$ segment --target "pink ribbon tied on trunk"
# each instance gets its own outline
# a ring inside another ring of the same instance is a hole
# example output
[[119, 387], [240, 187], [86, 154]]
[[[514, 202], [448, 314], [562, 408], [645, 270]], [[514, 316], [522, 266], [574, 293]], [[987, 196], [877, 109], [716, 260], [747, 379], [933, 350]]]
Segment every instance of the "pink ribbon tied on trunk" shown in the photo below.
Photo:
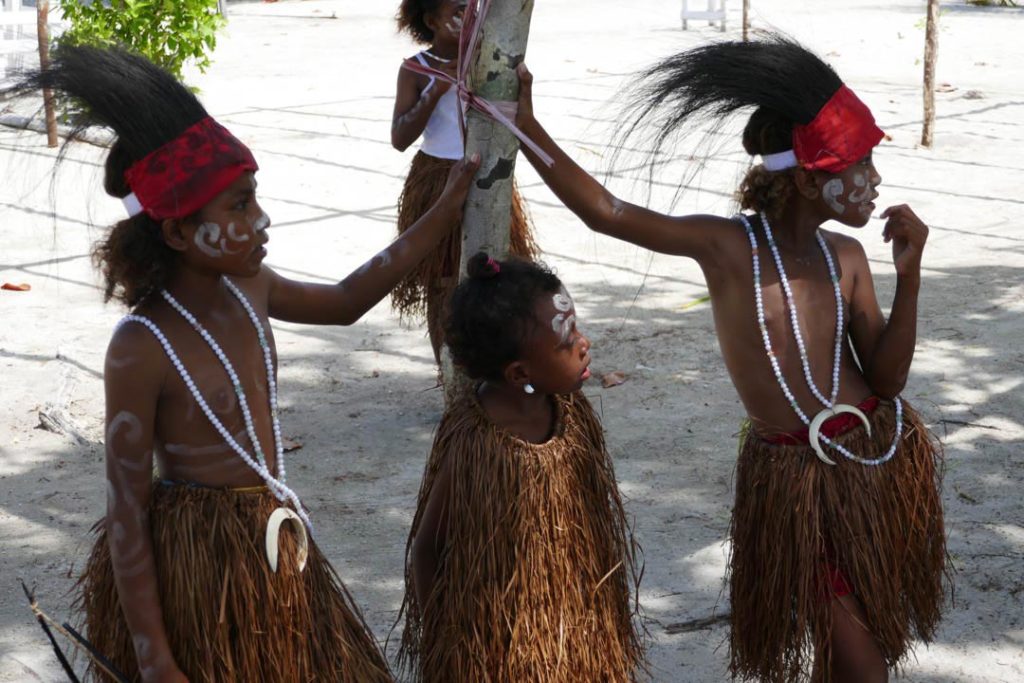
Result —
[[[470, 0], [467, 4], [463, 17], [463, 24], [460, 33], [457, 78], [453, 78], [448, 74], [432, 67], [421, 64], [414, 59], [408, 59], [403, 62], [403, 67], [417, 73], [450, 83], [456, 90], [464, 112], [468, 105], [505, 126], [548, 167], [553, 166], [553, 158], [516, 126], [514, 121], [518, 107], [517, 102], [491, 102], [473, 93], [468, 86], [469, 57], [474, 55], [479, 44], [483, 22], [490, 8], [492, 0]], [[460, 131], [464, 141], [466, 133], [464, 118], [460, 116], [459, 121]]]

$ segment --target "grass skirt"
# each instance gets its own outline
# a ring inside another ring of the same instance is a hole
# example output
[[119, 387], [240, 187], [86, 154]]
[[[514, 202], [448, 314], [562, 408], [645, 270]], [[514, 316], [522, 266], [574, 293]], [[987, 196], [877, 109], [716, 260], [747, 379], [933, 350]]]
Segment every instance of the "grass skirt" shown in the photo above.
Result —
[[[599, 422], [583, 394], [557, 398], [561, 426], [546, 444], [529, 444], [492, 425], [472, 395], [454, 404], [443, 417], [428, 464], [407, 549], [406, 620], [400, 659], [424, 683], [530, 683], [633, 682], [644, 662], [634, 607], [638, 580], [635, 565], [635, 550]], [[446, 543], [429, 603], [421, 608], [414, 599], [410, 552], [435, 476], [447, 458], [451, 474]]]
[[[426, 317], [432, 338], [440, 328], [446, 302], [458, 281], [461, 244], [461, 229], [454, 229], [392, 292], [392, 306], [404, 320]], [[445, 187], [449, 171], [456, 161], [433, 157], [418, 151], [412, 162], [398, 205], [398, 235], [402, 233], [414, 224], [436, 201]], [[510, 255], [533, 259], [537, 253], [526, 208], [517, 188], [513, 184], [510, 242]]]
[[[903, 440], [893, 458], [880, 466], [862, 466], [832, 451], [835, 467], [821, 462], [808, 445], [773, 445], [748, 430], [740, 446], [732, 527], [730, 669], [734, 677], [775, 682], [800, 680], [816, 659], [822, 672], [829, 672], [832, 598], [829, 566], [838, 569], [849, 581], [866, 614], [869, 627], [889, 668], [897, 667], [908, 652], [913, 637], [929, 642], [933, 638], [944, 600], [943, 578], [948, 568], [940, 493], [942, 469], [941, 450], [912, 408], [903, 401]], [[860, 426], [836, 439], [860, 457], [875, 458], [889, 449], [895, 431], [895, 412], [892, 402], [883, 401], [870, 416], [873, 438]]]
[[[296, 562], [296, 535], [290, 524], [281, 528], [278, 572], [273, 574], [266, 560], [264, 537], [269, 516], [280, 504], [265, 488], [255, 492], [176, 485], [155, 484], [149, 513], [158, 586], [166, 630], [175, 662], [192, 683], [234, 683], [245, 681], [268, 683], [306, 683], [310, 681], [380, 682], [393, 680], [377, 644], [340, 579], [311, 538], [306, 569], [299, 574]], [[103, 522], [97, 525], [98, 537], [79, 585], [78, 607], [83, 613], [86, 637], [131, 680], [141, 681], [132, 643], [115, 585]], [[92, 670], [93, 680], [109, 680]]]

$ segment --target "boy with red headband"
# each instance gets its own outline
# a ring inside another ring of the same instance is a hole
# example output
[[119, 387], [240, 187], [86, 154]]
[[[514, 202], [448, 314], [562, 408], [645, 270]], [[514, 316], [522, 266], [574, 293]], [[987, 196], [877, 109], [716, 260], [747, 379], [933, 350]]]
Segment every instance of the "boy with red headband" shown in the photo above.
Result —
[[116, 298], [132, 309], [113, 334], [105, 362], [107, 513], [80, 584], [87, 637], [129, 680], [151, 682], [381, 682], [393, 680], [381, 651], [344, 586], [312, 539], [309, 514], [287, 482], [277, 397], [276, 347], [269, 318], [312, 324], [352, 324], [380, 300], [456, 225], [476, 163], [457, 162], [436, 204], [390, 246], [336, 286], [289, 281], [263, 265], [270, 221], [256, 200], [256, 162], [247, 147], [214, 121], [190, 91], [149, 61], [121, 50], [62, 46], [49, 69], [26, 77], [14, 91], [56, 90], [86, 105], [85, 122], [109, 126], [118, 136], [105, 162], [106, 192], [123, 199], [130, 217], [118, 223], [94, 253], [105, 277], [107, 299]]
[[884, 240], [891, 243], [898, 284], [888, 321], [878, 305], [864, 248], [854, 238], [820, 229], [828, 219], [856, 229], [869, 222], [880, 182], [871, 153], [883, 136], [867, 108], [824, 62], [795, 42], [779, 38], [759, 42], [729, 42], [696, 48], [671, 57], [643, 74], [629, 135], [654, 119], [658, 146], [679, 130], [698, 128], [697, 119], [717, 129], [737, 110], [753, 109], [742, 137], [747, 153], [762, 156], [741, 184], [740, 205], [753, 213], [729, 219], [702, 215], [669, 217], [618, 200], [564, 154], [533, 117], [530, 75], [523, 69], [518, 126], [556, 160], [551, 169], [524, 150], [548, 186], [592, 229], [653, 250], [697, 259], [707, 279], [722, 356], [750, 420], [740, 447], [732, 525], [730, 670], [734, 677], [767, 681], [884, 681], [907, 654], [913, 637], [930, 641], [939, 621], [947, 563], [939, 488], [941, 452], [912, 408], [900, 398], [914, 353], [921, 256], [929, 230], [906, 204], [884, 209]]

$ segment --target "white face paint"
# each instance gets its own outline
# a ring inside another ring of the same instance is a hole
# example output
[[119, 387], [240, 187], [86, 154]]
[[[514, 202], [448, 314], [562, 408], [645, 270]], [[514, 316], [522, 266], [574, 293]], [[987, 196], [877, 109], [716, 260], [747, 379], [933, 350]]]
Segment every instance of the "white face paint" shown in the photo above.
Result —
[[841, 214], [845, 212], [845, 207], [841, 200], [842, 196], [845, 191], [845, 187], [841, 178], [835, 178], [828, 181], [822, 188], [823, 197], [826, 202], [836, 213]]
[[573, 310], [574, 303], [567, 291], [563, 288], [557, 293], [553, 295], [552, 300], [554, 307], [559, 313], [552, 318], [551, 325], [553, 330], [559, 337], [560, 343], [565, 344], [568, 340], [576, 321], [576, 314], [569, 314], [569, 311]]
[[258, 233], [266, 231], [270, 225], [270, 221], [269, 217], [266, 213], [262, 213], [252, 224], [254, 231]]
[[221, 226], [213, 222], [207, 222], [200, 225], [194, 236], [194, 243], [201, 252], [212, 258], [219, 258], [223, 256], [223, 252], [219, 245], [221, 238]]
[[228, 236], [232, 241], [241, 242], [246, 242], [250, 240], [250, 236], [247, 234], [240, 234], [238, 233], [236, 224], [233, 222], [229, 224], [227, 231]]
[[853, 180], [854, 184], [857, 189], [851, 192], [848, 198], [851, 204], [857, 205], [861, 214], [869, 216], [871, 211], [870, 200], [872, 192], [867, 173], [862, 171], [859, 171], [853, 174]]

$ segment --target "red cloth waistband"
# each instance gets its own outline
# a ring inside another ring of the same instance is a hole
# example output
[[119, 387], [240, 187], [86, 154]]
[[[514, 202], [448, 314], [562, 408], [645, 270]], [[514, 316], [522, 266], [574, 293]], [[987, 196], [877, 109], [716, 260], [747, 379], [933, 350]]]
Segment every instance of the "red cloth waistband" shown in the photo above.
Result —
[[[820, 434], [831, 439], [846, 433], [862, 424], [857, 416], [847, 413], [842, 413], [825, 421], [820, 430]], [[809, 445], [809, 430], [806, 426], [802, 428], [788, 433], [778, 433], [759, 436], [764, 440], [772, 444], [787, 445]], [[878, 397], [871, 396], [861, 402], [857, 407], [863, 412], [868, 415], [872, 414], [881, 401]]]
[[196, 123], [181, 134], [135, 163], [125, 173], [125, 179], [146, 213], [155, 220], [186, 217], [201, 209], [245, 172], [258, 170], [258, 166], [250, 150], [210, 116]]
[[883, 138], [884, 134], [877, 125], [869, 109], [846, 85], [842, 85], [808, 125], [795, 125], [793, 133], [794, 152], [800, 165], [809, 170], [821, 170], [831, 173], [838, 173], [865, 157]]

